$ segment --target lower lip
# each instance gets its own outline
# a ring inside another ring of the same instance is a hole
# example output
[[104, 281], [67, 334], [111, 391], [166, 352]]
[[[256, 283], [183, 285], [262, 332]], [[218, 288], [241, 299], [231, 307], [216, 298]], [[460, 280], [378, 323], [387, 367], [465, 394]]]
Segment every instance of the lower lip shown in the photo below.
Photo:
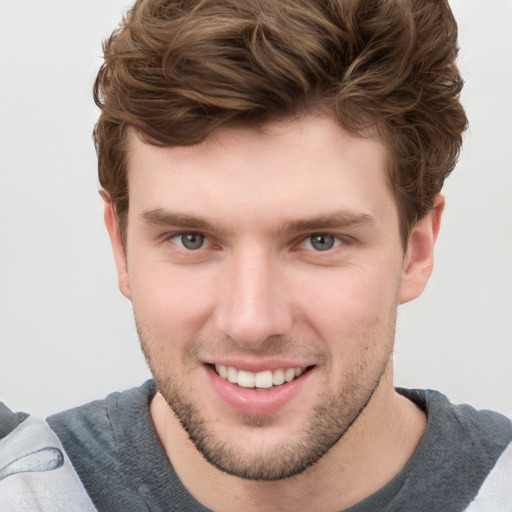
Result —
[[205, 365], [210, 382], [212, 387], [221, 398], [225, 402], [234, 409], [240, 412], [253, 415], [269, 415], [279, 410], [295, 398], [299, 393], [311, 373], [310, 369], [297, 378], [288, 383], [266, 389], [248, 388], [244, 388], [232, 383], [221, 377], [209, 366]]

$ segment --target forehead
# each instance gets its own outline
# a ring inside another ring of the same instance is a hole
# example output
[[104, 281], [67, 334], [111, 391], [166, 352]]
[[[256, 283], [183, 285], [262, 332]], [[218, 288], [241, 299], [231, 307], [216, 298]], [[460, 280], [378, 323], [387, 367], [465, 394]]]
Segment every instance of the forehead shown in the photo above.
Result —
[[163, 148], [144, 143], [133, 130], [129, 133], [128, 150], [128, 177], [130, 212], [159, 208], [170, 208], [188, 213], [208, 216], [213, 213], [226, 216], [240, 215], [257, 217], [261, 220], [281, 213], [288, 216], [321, 215], [327, 209], [344, 209], [378, 215], [380, 210], [389, 207], [390, 201], [394, 204], [388, 181], [386, 148], [377, 138], [352, 136], [328, 117], [311, 117], [298, 120], [282, 121], [268, 126], [263, 130], [229, 128], [216, 130], [203, 142], [195, 146]]

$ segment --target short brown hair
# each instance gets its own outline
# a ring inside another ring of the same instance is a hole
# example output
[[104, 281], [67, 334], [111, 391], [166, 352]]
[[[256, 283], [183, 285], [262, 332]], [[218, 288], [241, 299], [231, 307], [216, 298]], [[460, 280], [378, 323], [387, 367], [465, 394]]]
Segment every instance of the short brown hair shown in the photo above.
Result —
[[457, 54], [457, 26], [446, 0], [138, 0], [120, 26], [104, 44], [105, 59], [95, 82], [94, 97], [102, 112], [94, 131], [100, 184], [115, 206], [121, 229], [125, 233], [128, 204], [126, 141], [127, 128], [132, 127], [149, 143], [164, 146], [192, 145], [199, 142], [220, 125], [256, 126], [309, 112], [329, 112], [349, 133], [361, 135], [369, 129], [376, 131], [388, 147], [390, 179], [398, 207], [402, 240], [405, 247], [412, 226], [432, 208], [433, 199], [456, 164], [467, 119], [458, 98], [463, 84], [455, 62]]

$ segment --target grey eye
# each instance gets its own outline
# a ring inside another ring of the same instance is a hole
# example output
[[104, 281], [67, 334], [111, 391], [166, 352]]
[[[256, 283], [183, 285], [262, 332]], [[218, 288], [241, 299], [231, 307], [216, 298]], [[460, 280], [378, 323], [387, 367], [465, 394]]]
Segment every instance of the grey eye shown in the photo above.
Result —
[[204, 243], [204, 236], [200, 234], [194, 233], [185, 233], [180, 235], [180, 241], [184, 248], [191, 250], [196, 250], [202, 247]]
[[309, 237], [311, 245], [315, 250], [320, 251], [325, 251], [331, 249], [335, 244], [335, 239], [332, 235], [324, 234], [315, 234]]

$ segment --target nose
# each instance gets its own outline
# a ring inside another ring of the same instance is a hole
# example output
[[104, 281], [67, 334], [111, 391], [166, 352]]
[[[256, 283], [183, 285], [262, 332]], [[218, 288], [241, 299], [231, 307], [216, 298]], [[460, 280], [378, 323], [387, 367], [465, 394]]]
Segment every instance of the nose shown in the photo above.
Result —
[[218, 327], [222, 333], [230, 338], [241, 347], [254, 350], [261, 349], [273, 336], [282, 336], [288, 332], [292, 324], [292, 309], [287, 297], [286, 288], [286, 276], [278, 261], [262, 251], [248, 251], [233, 257], [223, 276], [223, 281], [222, 291], [218, 299], [216, 315]]

